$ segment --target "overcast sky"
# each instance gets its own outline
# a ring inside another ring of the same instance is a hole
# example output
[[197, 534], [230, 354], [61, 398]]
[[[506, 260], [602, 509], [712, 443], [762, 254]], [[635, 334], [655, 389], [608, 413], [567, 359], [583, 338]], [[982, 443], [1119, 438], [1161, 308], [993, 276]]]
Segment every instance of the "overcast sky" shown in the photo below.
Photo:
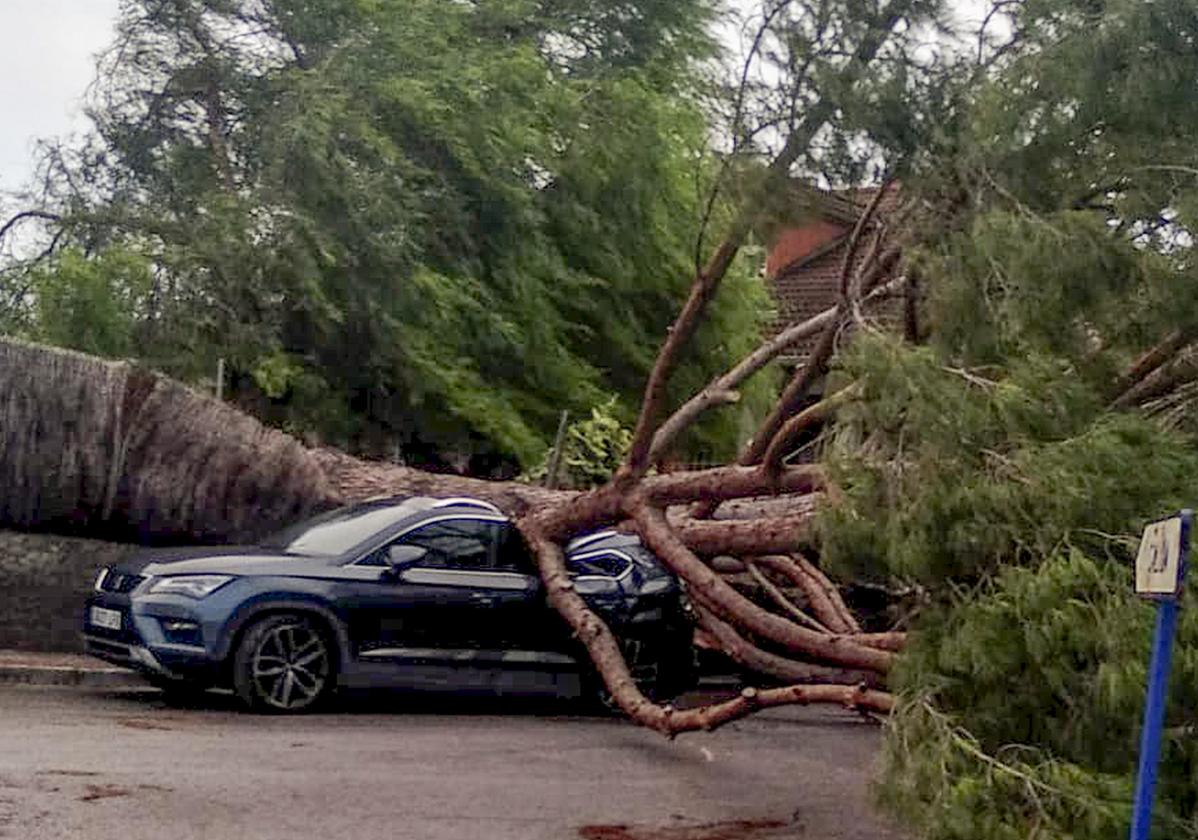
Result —
[[0, 0], [0, 190], [7, 191], [22, 187], [32, 175], [34, 142], [37, 138], [62, 136], [82, 129], [86, 123], [80, 108], [82, 94], [94, 76], [94, 56], [113, 40], [113, 24], [117, 15], [118, 0]]
[[[86, 129], [86, 119], [81, 111], [81, 97], [94, 75], [94, 57], [112, 41], [119, 0], [0, 0], [0, 193], [24, 187], [32, 175], [35, 141], [39, 138], [60, 137]], [[957, 5], [969, 8], [971, 18], [983, 0], [955, 0]]]

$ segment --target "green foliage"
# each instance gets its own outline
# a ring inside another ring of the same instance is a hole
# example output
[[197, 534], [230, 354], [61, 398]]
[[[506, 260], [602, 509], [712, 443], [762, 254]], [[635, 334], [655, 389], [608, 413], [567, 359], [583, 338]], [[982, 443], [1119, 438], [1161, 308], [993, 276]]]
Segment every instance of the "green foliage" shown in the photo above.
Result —
[[[1129, 567], [1144, 522], [1196, 502], [1198, 440], [1185, 422], [1173, 433], [1146, 415], [1113, 409], [1119, 377], [1141, 353], [1175, 330], [1193, 336], [1198, 314], [1192, 240], [1198, 202], [1198, 110], [1185, 93], [1198, 77], [1198, 56], [1188, 47], [1198, 35], [1198, 14], [1190, 0], [1036, 0], [1014, 5], [1016, 41], [988, 73], [961, 67], [957, 90], [906, 186], [944, 211], [929, 221], [907, 267], [922, 280], [929, 343], [916, 349], [877, 337], [858, 342], [836, 375], [861, 381], [866, 395], [844, 413], [829, 453], [844, 502], [821, 516], [824, 558], [849, 574], [918, 582], [929, 602], [895, 677], [902, 707], [889, 725], [883, 799], [929, 840], [1108, 837], [1126, 835], [1149, 644], [1151, 609], [1133, 596]], [[1192, 735], [1198, 673], [1198, 626], [1191, 592], [1182, 611], [1157, 814], [1156, 837], [1198, 837], [1198, 753]]]
[[74, 248], [59, 253], [52, 263], [38, 268], [30, 277], [29, 293], [34, 302], [28, 325], [22, 331], [34, 340], [111, 358], [129, 357], [136, 354], [138, 326], [145, 314], [153, 285], [149, 263], [138, 254], [121, 248], [111, 248], [90, 259]]
[[[210, 376], [216, 357], [226, 357], [240, 384], [269, 399], [254, 404], [273, 421], [351, 446], [398, 443], [412, 462], [475, 453], [528, 465], [548, 446], [561, 407], [584, 413], [614, 392], [625, 415], [636, 405], [653, 356], [694, 272], [694, 236], [701, 209], [708, 127], [696, 102], [700, 61], [713, 53], [708, 0], [580, 3], [573, 0], [505, 0], [467, 4], [425, 0], [218, 2], [126, 3], [117, 47], [104, 61], [92, 113], [98, 129], [93, 151], [59, 172], [57, 183], [98, 185], [65, 198], [68, 231], [81, 240], [113, 241], [143, 256], [163, 278], [153, 310], [134, 313], [146, 340], [137, 348], [142, 359], [190, 381]], [[752, 346], [769, 307], [753, 265], [736, 264], [675, 388], [681, 397]], [[693, 446], [727, 452], [737, 444], [736, 417], [716, 416], [693, 436]], [[763, 407], [769, 384], [757, 384], [747, 394], [750, 410]], [[718, 203], [712, 224], [721, 225], [730, 210]]]
[[[617, 415], [618, 405], [615, 397], [591, 409], [590, 416], [568, 424], [564, 437], [555, 486], [576, 489], [587, 489], [606, 483], [620, 465], [631, 443], [632, 431]], [[542, 482], [546, 479], [553, 456], [553, 448], [549, 447], [538, 466], [523, 477], [527, 481]]]
[[[927, 838], [1018, 837], [1097, 837], [1126, 835], [1129, 820], [1153, 609], [1134, 598], [1126, 545], [1113, 545], [1112, 557], [1093, 558], [1074, 548], [1053, 554], [1036, 569], [1006, 568], [977, 595], [937, 612], [914, 643], [897, 676], [905, 697], [903, 709], [895, 718], [887, 753], [886, 801], [913, 818]], [[1193, 783], [1198, 769], [1198, 744], [1191, 735], [1198, 699], [1198, 598], [1190, 593], [1179, 626], [1156, 815], [1159, 837], [1198, 837], [1198, 801]]]
[[865, 386], [864, 398], [843, 412], [840, 438], [830, 450], [833, 473], [845, 491], [846, 504], [830, 508], [819, 523], [825, 561], [853, 575], [910, 577], [932, 587], [975, 582], [1005, 564], [1035, 564], [1064, 540], [1091, 546], [1096, 533], [1137, 533], [1146, 519], [1192, 501], [1198, 454], [1189, 442], [1140, 417], [1108, 412], [1065, 359], [1039, 356], [1008, 360], [1006, 367], [969, 372], [942, 361], [935, 348], [906, 349], [888, 338], [860, 341], [845, 362], [845, 370]]
[[1164, 328], [1198, 323], [1198, 276], [1190, 265], [1180, 264], [1125, 237], [1113, 236], [1109, 222], [1091, 211], [1066, 210], [1039, 217], [997, 208], [975, 218], [968, 230], [939, 242], [936, 254], [922, 254], [918, 261], [933, 290], [928, 312], [941, 353], [969, 366], [987, 365], [1027, 352], [1067, 359], [1079, 374], [1095, 385], [1107, 384], [1149, 336], [1159, 335]]

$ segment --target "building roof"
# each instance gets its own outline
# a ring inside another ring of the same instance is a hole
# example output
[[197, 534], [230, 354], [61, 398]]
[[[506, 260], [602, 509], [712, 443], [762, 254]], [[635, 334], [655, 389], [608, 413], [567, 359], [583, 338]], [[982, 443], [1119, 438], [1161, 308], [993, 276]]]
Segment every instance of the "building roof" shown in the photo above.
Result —
[[[857, 220], [875, 196], [877, 188], [867, 188], [835, 193], [820, 193], [817, 201], [810, 204], [813, 211], [804, 222], [779, 226], [771, 232], [765, 270], [767, 283], [777, 308], [777, 316], [770, 330], [771, 336], [793, 324], [807, 320], [837, 303], [842, 269], [851, 232]], [[894, 212], [898, 203], [898, 185], [892, 185], [879, 203], [876, 214], [883, 217]], [[783, 358], [795, 362], [806, 356], [819, 338], [815, 337], [799, 343]], [[862, 242], [856, 252], [851, 270], [855, 271], [867, 257], [869, 248]], [[810, 203], [810, 187], [804, 195]]]

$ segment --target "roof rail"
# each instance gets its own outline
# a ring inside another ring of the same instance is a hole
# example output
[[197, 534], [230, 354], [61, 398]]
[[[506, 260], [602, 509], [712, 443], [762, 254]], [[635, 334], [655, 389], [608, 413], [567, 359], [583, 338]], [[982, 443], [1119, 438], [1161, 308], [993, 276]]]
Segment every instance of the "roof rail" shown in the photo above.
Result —
[[449, 507], [471, 507], [483, 509], [496, 513], [502, 514], [501, 510], [493, 504], [484, 500], [467, 497], [452, 497], [454, 498], [438, 499], [431, 507], [434, 509]]

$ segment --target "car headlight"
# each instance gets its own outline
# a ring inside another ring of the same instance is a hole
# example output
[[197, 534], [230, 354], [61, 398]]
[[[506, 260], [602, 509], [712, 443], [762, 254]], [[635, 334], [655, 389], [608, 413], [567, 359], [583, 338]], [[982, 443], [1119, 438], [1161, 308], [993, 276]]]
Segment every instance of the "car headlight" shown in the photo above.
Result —
[[103, 591], [102, 587], [109, 571], [109, 567], [105, 566], [99, 569], [93, 582], [93, 589], [98, 592]]
[[234, 576], [209, 574], [197, 574], [160, 577], [154, 580], [147, 592], [152, 593], [176, 594], [199, 599], [207, 596], [231, 580]]

